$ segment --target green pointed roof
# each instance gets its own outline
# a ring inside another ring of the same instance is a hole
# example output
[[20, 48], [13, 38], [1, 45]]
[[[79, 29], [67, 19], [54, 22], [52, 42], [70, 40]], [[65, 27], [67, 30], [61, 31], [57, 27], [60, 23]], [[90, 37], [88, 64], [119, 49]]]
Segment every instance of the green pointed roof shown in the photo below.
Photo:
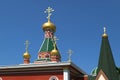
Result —
[[45, 38], [43, 42], [39, 51], [40, 52], [51, 52], [54, 48], [53, 43], [53, 39], [51, 38]]
[[118, 76], [119, 76], [118, 72], [117, 71], [115, 63], [113, 57], [111, 49], [109, 42], [108, 37], [106, 33], [104, 33], [102, 37], [102, 42], [100, 52], [99, 61], [98, 66], [98, 70], [97, 75], [101, 69], [102, 69], [102, 70], [108, 78], [110, 80], [119, 80]]

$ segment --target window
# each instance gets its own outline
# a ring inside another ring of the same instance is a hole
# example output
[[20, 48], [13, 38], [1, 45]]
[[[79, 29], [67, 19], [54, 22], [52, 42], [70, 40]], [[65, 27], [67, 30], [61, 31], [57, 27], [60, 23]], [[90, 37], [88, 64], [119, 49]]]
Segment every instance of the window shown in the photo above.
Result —
[[52, 76], [48, 79], [51, 80], [59, 80], [56, 76]]
[[46, 58], [49, 58], [49, 55], [47, 53]]

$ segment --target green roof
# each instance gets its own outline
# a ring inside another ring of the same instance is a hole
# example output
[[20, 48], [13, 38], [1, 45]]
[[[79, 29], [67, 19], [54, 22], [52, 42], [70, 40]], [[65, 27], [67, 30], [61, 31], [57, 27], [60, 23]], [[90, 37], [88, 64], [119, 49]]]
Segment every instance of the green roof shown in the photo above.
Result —
[[94, 76], [90, 76], [89, 74], [88, 79], [89, 80], [95, 80], [96, 77]]
[[40, 52], [51, 52], [54, 48], [53, 43], [53, 39], [51, 38], [45, 38], [43, 42], [39, 51]]
[[99, 59], [98, 70], [97, 75], [101, 69], [102, 69], [102, 70], [108, 78], [110, 80], [120, 80], [119, 78], [119, 74], [116, 68], [116, 67], [113, 57], [110, 45], [109, 43], [108, 36], [105, 37], [104, 35], [102, 38], [102, 42], [101, 46]]

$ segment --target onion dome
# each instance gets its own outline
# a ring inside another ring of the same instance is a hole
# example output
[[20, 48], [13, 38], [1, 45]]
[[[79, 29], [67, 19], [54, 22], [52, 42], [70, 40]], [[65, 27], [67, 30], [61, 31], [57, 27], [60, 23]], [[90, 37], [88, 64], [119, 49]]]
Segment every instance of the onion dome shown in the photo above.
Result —
[[52, 14], [52, 13], [54, 10], [50, 7], [49, 6], [47, 10], [46, 8], [45, 14], [46, 13], [49, 15], [47, 16], [48, 22], [44, 23], [42, 27], [44, 31], [47, 30], [52, 30], [54, 33], [56, 30], [56, 28], [54, 24], [50, 22], [50, 18]]
[[108, 36], [105, 32], [102, 36], [103, 37], [107, 37]]
[[23, 55], [23, 58], [25, 58], [29, 59], [31, 57], [29, 53], [27, 52], [26, 51]]
[[51, 56], [59, 56], [59, 54], [58, 50], [54, 49], [51, 51]]
[[108, 35], [106, 33], [106, 27], [104, 27], [104, 35], [103, 33], [102, 37], [107, 37]]
[[52, 30], [54, 33], [56, 31], [56, 27], [49, 19], [48, 22], [44, 23], [42, 27], [42, 28], [44, 31], [48, 30]]
[[51, 56], [59, 56], [59, 52], [56, 48], [56, 44], [54, 44], [54, 48], [51, 52]]

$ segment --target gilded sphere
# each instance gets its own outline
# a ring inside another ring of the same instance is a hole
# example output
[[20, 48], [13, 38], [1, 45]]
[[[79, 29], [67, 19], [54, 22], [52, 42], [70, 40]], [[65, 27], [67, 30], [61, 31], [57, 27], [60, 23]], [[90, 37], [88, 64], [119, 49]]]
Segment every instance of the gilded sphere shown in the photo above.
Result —
[[31, 57], [29, 53], [27, 52], [26, 51], [23, 55], [23, 58], [25, 58], [29, 59]]
[[44, 23], [42, 27], [44, 31], [47, 30], [52, 30], [54, 33], [56, 30], [56, 26], [52, 23], [49, 21], [45, 23]]
[[102, 36], [103, 37], [107, 37], [108, 36], [105, 32]]
[[51, 51], [51, 55], [54, 56], [59, 56], [59, 54], [58, 50], [54, 49]]

